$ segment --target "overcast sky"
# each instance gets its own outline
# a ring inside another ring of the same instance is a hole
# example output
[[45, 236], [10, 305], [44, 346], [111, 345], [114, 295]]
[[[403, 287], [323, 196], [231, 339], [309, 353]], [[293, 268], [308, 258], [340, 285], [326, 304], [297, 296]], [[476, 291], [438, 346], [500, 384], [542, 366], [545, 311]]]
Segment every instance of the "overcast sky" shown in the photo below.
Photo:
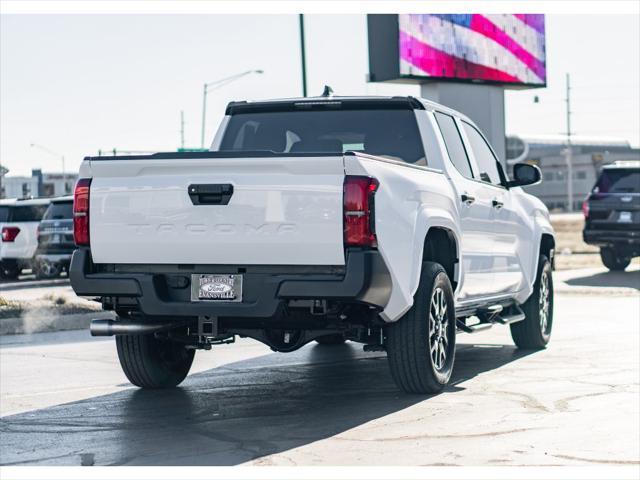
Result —
[[[250, 75], [209, 94], [206, 142], [210, 142], [229, 100], [298, 96], [301, 92], [297, 15], [196, 16], [186, 15], [75, 15], [31, 16], [3, 15], [0, 20], [0, 163], [10, 169], [10, 175], [30, 174], [31, 169], [40, 167], [47, 171], [60, 171], [60, 158], [29, 146], [35, 142], [66, 157], [67, 171], [77, 170], [83, 156], [96, 154], [99, 149], [172, 150], [180, 146], [180, 110], [185, 110], [186, 146], [199, 146], [202, 84], [249, 69], [264, 69], [264, 75]], [[620, 137], [640, 145], [640, 17], [632, 15], [547, 15], [548, 88], [507, 92], [507, 132], [556, 134], [565, 132], [564, 93], [565, 72], [571, 72], [573, 87], [573, 129], [577, 134]], [[368, 68], [366, 24], [365, 15], [307, 15], [306, 20], [309, 93], [320, 94], [325, 83], [331, 85], [337, 95], [382, 94], [419, 94], [419, 87], [411, 85], [368, 84], [365, 79]], [[540, 103], [533, 103], [533, 95], [539, 95]]]

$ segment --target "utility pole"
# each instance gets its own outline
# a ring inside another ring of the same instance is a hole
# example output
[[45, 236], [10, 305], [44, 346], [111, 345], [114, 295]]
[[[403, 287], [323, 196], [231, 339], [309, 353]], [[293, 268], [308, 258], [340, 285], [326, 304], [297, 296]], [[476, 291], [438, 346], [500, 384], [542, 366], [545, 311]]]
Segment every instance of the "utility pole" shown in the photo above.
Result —
[[302, 85], [303, 97], [307, 97], [307, 86], [306, 63], [305, 38], [304, 25], [304, 15], [299, 13], [299, 23], [300, 39], [301, 57]]
[[33, 148], [37, 148], [48, 153], [53, 156], [60, 158], [61, 162], [62, 172], [62, 176], [65, 193], [66, 194], [70, 192], [70, 188], [67, 184], [66, 177], [65, 160], [65, 156], [54, 151], [42, 145], [34, 143], [29, 144]]
[[567, 212], [573, 212], [573, 177], [572, 158], [571, 123], [570, 86], [570, 76], [568, 72], [566, 75], [566, 125], [567, 145], [565, 151], [565, 158], [567, 165], [568, 184], [567, 195]]
[[180, 122], [181, 126], [180, 130], [181, 140], [181, 148], [184, 149], [185, 140], [184, 137], [184, 112], [182, 109], [180, 112]]

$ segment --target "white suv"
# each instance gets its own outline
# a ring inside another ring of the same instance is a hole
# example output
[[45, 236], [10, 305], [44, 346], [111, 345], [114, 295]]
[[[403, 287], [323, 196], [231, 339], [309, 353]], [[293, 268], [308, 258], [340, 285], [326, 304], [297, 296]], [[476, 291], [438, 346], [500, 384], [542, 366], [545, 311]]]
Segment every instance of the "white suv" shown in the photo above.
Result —
[[0, 245], [0, 257], [1, 261], [0, 276], [6, 279], [16, 279], [23, 268], [31, 268], [33, 259], [38, 245], [37, 236], [38, 226], [50, 202], [49, 199], [8, 199], [0, 201], [0, 226], [2, 237]]

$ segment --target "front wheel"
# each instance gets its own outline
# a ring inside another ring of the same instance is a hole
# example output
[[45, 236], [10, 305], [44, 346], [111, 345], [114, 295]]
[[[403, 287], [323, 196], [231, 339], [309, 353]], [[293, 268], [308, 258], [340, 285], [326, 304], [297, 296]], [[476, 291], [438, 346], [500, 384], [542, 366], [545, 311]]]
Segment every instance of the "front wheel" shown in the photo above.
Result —
[[539, 255], [538, 268], [533, 293], [521, 307], [525, 315], [524, 320], [510, 325], [511, 335], [516, 346], [523, 349], [544, 349], [550, 339], [553, 323], [553, 309], [554, 295], [551, 264], [545, 255]]
[[119, 360], [123, 371], [131, 383], [141, 388], [167, 388], [174, 387], [181, 383], [188, 374], [194, 358], [194, 350], [187, 350], [181, 343], [165, 340], [158, 340], [152, 335], [116, 335], [116, 343]]
[[453, 293], [449, 278], [441, 265], [433, 262], [423, 262], [420, 283], [414, 298], [414, 303], [410, 310], [398, 321], [389, 325], [386, 330], [386, 347], [391, 373], [397, 385], [407, 393], [435, 394], [441, 392], [450, 379], [453, 369], [455, 353], [456, 320]]
[[601, 247], [600, 252], [601, 259], [603, 263], [609, 270], [614, 271], [624, 271], [631, 261], [631, 257], [624, 256], [617, 253], [615, 248], [611, 247]]

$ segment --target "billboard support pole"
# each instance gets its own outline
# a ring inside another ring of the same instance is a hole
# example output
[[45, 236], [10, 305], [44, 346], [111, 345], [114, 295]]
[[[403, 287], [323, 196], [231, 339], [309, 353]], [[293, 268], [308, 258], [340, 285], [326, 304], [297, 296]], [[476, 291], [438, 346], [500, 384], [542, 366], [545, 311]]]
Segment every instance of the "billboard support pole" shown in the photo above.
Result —
[[301, 60], [302, 84], [303, 97], [307, 97], [307, 86], [306, 63], [305, 38], [304, 25], [304, 15], [299, 13], [299, 26], [300, 38]]

